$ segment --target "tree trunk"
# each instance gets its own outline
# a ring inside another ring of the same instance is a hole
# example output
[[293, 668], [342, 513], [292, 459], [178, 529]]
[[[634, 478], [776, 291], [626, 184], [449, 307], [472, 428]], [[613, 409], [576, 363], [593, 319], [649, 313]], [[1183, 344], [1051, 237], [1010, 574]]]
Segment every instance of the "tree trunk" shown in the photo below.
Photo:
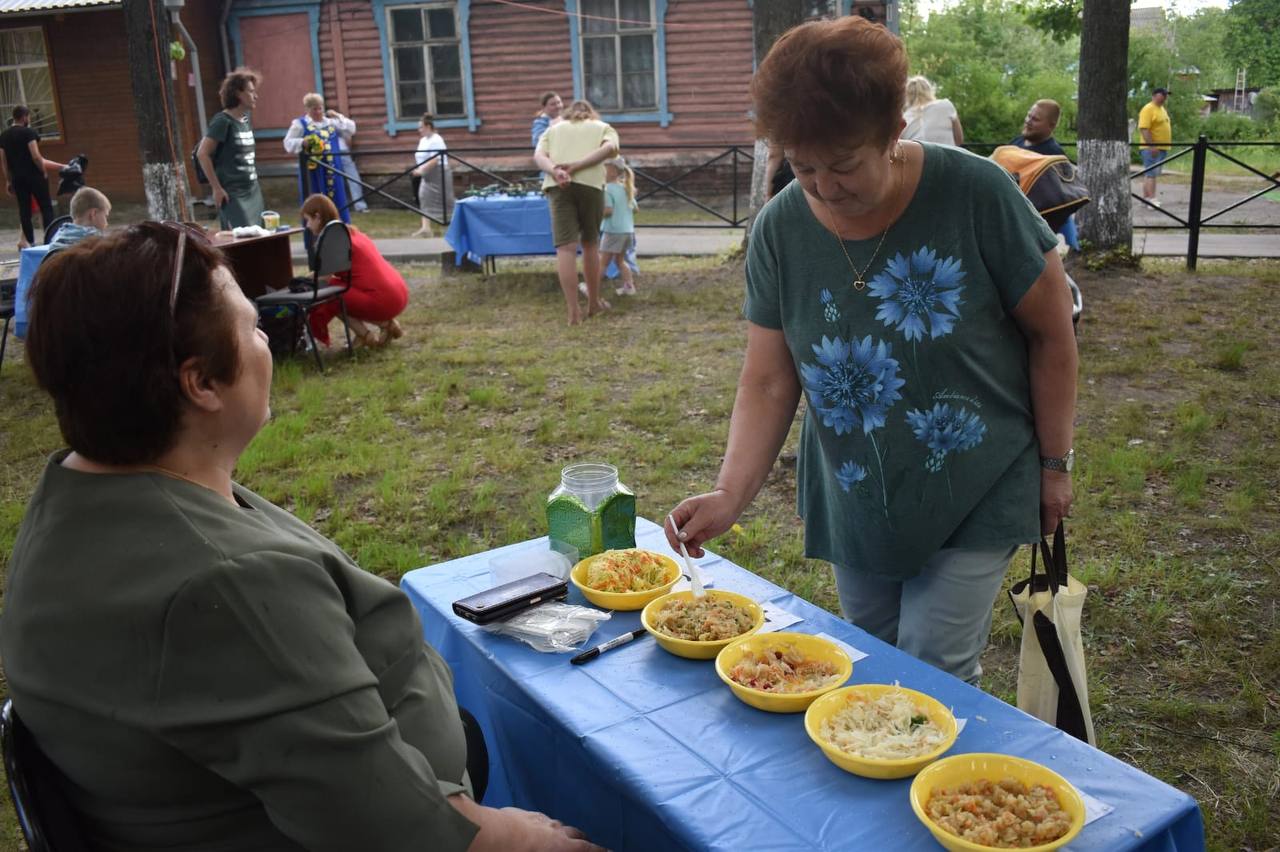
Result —
[[[804, 22], [810, 4], [803, 0], [755, 0], [753, 7], [753, 37], [755, 64], [759, 65], [777, 38], [788, 30]], [[755, 146], [750, 199], [750, 217], [743, 242], [745, 248], [756, 215], [766, 200], [767, 190], [764, 179], [767, 162], [768, 145], [766, 141], [757, 139]]]
[[129, 62], [135, 115], [138, 128], [143, 182], [150, 219], [175, 221], [185, 219], [184, 175], [179, 163], [177, 131], [172, 120], [175, 110], [170, 74], [169, 48], [170, 36], [169, 20], [162, 0], [123, 0]]
[[1090, 191], [1092, 203], [1081, 210], [1081, 235], [1097, 249], [1131, 248], [1132, 242], [1127, 104], [1128, 84], [1129, 0], [1084, 0], [1079, 68], [1078, 155], [1081, 177]]

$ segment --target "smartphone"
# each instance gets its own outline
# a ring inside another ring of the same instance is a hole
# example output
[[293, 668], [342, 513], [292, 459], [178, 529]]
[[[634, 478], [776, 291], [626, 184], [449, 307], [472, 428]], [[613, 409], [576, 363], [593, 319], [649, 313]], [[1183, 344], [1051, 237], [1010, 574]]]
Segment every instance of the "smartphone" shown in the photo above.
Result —
[[538, 573], [518, 580], [497, 586], [454, 602], [451, 607], [458, 616], [478, 624], [485, 624], [511, 615], [545, 601], [562, 600], [568, 595], [568, 581], [546, 573]]

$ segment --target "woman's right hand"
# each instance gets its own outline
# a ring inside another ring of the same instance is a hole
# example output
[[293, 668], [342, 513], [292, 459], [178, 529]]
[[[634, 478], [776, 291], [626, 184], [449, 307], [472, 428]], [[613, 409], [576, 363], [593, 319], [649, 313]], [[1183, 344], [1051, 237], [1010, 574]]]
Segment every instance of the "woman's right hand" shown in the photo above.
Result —
[[[741, 512], [738, 500], [723, 489], [717, 489], [710, 492], [685, 499], [671, 513], [671, 517], [691, 556], [697, 558], [703, 556], [702, 544], [726, 532], [737, 519]], [[668, 522], [664, 527], [669, 545], [678, 553], [681, 540]]]
[[589, 841], [583, 832], [576, 828], [566, 825], [539, 812], [526, 811], [518, 808], [510, 807], [502, 809], [502, 813], [509, 815], [517, 829], [517, 836], [525, 839], [525, 844], [518, 847], [541, 852], [606, 852], [603, 848]]
[[223, 206], [227, 204], [229, 200], [229, 195], [223, 188], [219, 187], [213, 190], [213, 198], [215, 208], [220, 210]]

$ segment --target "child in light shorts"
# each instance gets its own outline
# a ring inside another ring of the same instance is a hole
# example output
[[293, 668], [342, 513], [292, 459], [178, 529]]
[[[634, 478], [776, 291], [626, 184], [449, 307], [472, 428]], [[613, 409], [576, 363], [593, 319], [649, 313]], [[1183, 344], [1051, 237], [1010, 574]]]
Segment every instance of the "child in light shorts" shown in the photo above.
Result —
[[636, 293], [633, 274], [626, 261], [628, 252], [634, 241], [634, 212], [637, 208], [635, 200], [634, 175], [621, 156], [605, 162], [606, 178], [601, 245], [601, 269], [607, 269], [611, 262], [616, 263], [622, 283], [615, 291], [620, 295], [632, 295]]

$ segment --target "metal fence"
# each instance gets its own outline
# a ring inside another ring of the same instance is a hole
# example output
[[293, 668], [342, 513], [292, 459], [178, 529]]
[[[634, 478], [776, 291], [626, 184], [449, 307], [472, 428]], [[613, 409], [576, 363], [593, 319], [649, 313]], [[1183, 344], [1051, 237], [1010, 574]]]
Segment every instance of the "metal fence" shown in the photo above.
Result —
[[[640, 204], [648, 200], [671, 201], [709, 217], [715, 221], [682, 223], [681, 228], [742, 228], [749, 220], [749, 188], [755, 150], [752, 144], [728, 145], [672, 144], [626, 148], [626, 155], [636, 179], [636, 199]], [[342, 156], [352, 158], [361, 172], [373, 174], [373, 164], [384, 170], [391, 163], [396, 171], [380, 173], [377, 183], [346, 176], [348, 184], [360, 184], [367, 198], [374, 194], [390, 206], [412, 212], [443, 226], [449, 223], [448, 207], [440, 217], [426, 213], [405, 189], [413, 171], [427, 162], [447, 160], [453, 181], [474, 189], [481, 182], [516, 191], [540, 186], [542, 176], [533, 162], [532, 153], [528, 147], [490, 148], [454, 148], [426, 153], [423, 163], [412, 162], [402, 169], [398, 165], [413, 158], [415, 152], [400, 148], [363, 149]], [[312, 156], [304, 152], [299, 154], [300, 169], [320, 168], [336, 174], [340, 172], [325, 155]], [[435, 168], [427, 179], [440, 180], [443, 193], [446, 169]], [[662, 225], [637, 223], [637, 229]]]
[[[750, 179], [754, 160], [754, 146], [750, 144], [690, 145], [652, 145], [626, 149], [636, 179], [637, 201], [673, 200], [714, 220], [680, 224], [682, 228], [742, 228], [749, 222]], [[1280, 172], [1269, 175], [1223, 150], [1231, 148], [1280, 148], [1280, 141], [1211, 141], [1202, 135], [1194, 142], [1172, 142], [1170, 153], [1160, 165], [1130, 172], [1130, 181], [1139, 180], [1157, 168], [1190, 156], [1191, 174], [1188, 211], [1184, 217], [1131, 192], [1132, 197], [1169, 221], [1133, 226], [1141, 230], [1187, 230], [1186, 267], [1196, 269], [1202, 231], [1209, 229], [1280, 229], [1280, 222], [1227, 223], [1223, 216], [1280, 188]], [[447, 156], [455, 180], [474, 188], [479, 181], [511, 189], [531, 187], [541, 179], [527, 146], [504, 148], [451, 148], [447, 152], [429, 151], [427, 161]], [[1206, 164], [1209, 153], [1222, 158], [1266, 182], [1265, 186], [1210, 212], [1204, 211]], [[448, 209], [442, 217], [432, 216], [397, 194], [418, 164], [413, 163], [374, 184], [361, 180], [366, 193], [380, 196], [393, 206], [413, 212], [439, 224], [448, 225]], [[385, 164], [408, 159], [413, 153], [400, 148], [362, 149], [354, 155], [358, 162]], [[986, 154], [1001, 143], [970, 142], [964, 148]], [[303, 153], [299, 164], [305, 169], [310, 162], [334, 172], [332, 165]], [[445, 180], [445, 169], [434, 169], [434, 179]], [[1074, 149], [1076, 142], [1063, 142], [1063, 148]], [[663, 225], [637, 223], [637, 228]], [[1131, 143], [1135, 149], [1144, 143]]]
[[[1135, 191], [1130, 196], [1166, 220], [1158, 224], [1134, 224], [1134, 230], [1174, 231], [1183, 230], [1188, 232], [1186, 263], [1188, 269], [1195, 270], [1199, 256], [1201, 232], [1207, 229], [1225, 229], [1271, 230], [1280, 229], [1280, 221], [1239, 223], [1223, 221], [1221, 217], [1280, 188], [1280, 172], [1269, 175], [1226, 152], [1224, 148], [1270, 148], [1280, 150], [1280, 141], [1212, 141], [1202, 134], [1195, 142], [1171, 142], [1169, 155], [1161, 163], [1130, 172], [1130, 181], [1140, 180], [1152, 172], [1182, 158], [1191, 157], [1191, 171], [1188, 206], [1185, 217], [1152, 202]], [[1266, 186], [1237, 199], [1232, 199], [1219, 209], [1209, 212], [1204, 211], [1207, 156], [1211, 153], [1217, 155], [1266, 182]], [[966, 143], [964, 147], [985, 154], [1003, 143]], [[1063, 148], [1074, 149], [1076, 142], [1061, 142]], [[1135, 149], [1147, 147], [1145, 142], [1129, 143]]]

